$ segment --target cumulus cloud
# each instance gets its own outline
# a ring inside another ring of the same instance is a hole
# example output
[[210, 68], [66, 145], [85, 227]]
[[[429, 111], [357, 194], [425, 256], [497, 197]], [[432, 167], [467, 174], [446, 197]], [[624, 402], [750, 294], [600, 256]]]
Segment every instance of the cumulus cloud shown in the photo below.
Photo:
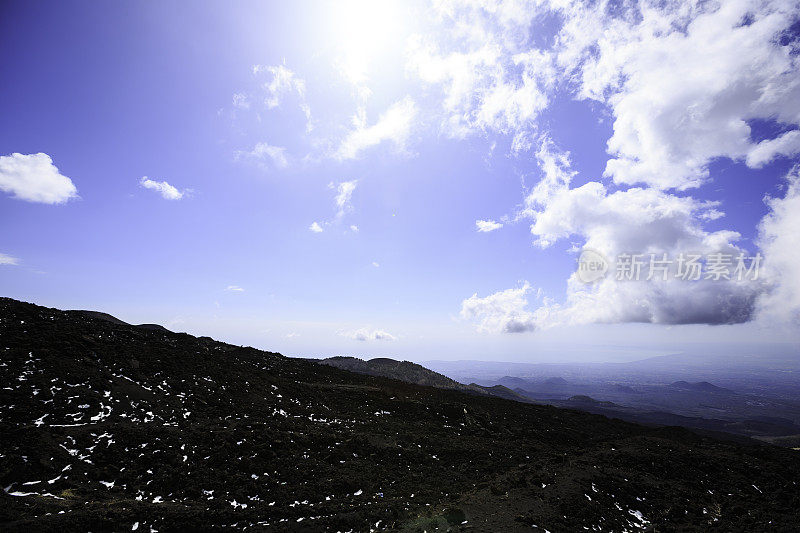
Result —
[[237, 151], [234, 155], [236, 160], [248, 160], [253, 162], [264, 168], [272, 167], [282, 169], [287, 167], [289, 163], [285, 147], [274, 146], [264, 142], [259, 142], [250, 151]]
[[[680, 253], [752, 255], [739, 244], [740, 234], [729, 229], [707, 230], [706, 222], [725, 217], [718, 202], [698, 200], [684, 193], [709, 181], [709, 163], [722, 157], [757, 168], [800, 152], [800, 42], [793, 28], [800, 16], [798, 2], [731, 0], [724, 2], [587, 2], [552, 0], [480, 2], [454, 0], [435, 4], [440, 32], [433, 36], [416, 36], [409, 42], [407, 72], [439, 91], [443, 131], [454, 136], [506, 134], [513, 154], [535, 151], [542, 179], [527, 191], [515, 221], [529, 220], [534, 244], [544, 249], [565, 238], [613, 258], [622, 253], [661, 254], [677, 257]], [[682, 280], [618, 281], [612, 276], [592, 285], [582, 285], [573, 273], [563, 303], [546, 300], [528, 308], [529, 284], [462, 302], [462, 315], [486, 331], [523, 331], [560, 324], [631, 322], [724, 324], [752, 320], [762, 308], [793, 309], [798, 287], [782, 279], [800, 279], [792, 272], [796, 219], [797, 178], [790, 178], [786, 197], [768, 200], [771, 211], [760, 227], [760, 244], [772, 269], [790, 274], [767, 273], [768, 279], [743, 282], [733, 280], [686, 282]], [[539, 129], [537, 119], [557, 90], [606, 105], [614, 130], [607, 144], [608, 159], [603, 176], [613, 181], [590, 180], [576, 187], [568, 153], [559, 151]], [[559, 26], [552, 40], [534, 35], [537, 17], [553, 16]], [[759, 123], [781, 132], [760, 141]], [[493, 229], [492, 221], [476, 221], [476, 229]]]
[[367, 328], [362, 328], [350, 331], [340, 331], [338, 335], [357, 341], [393, 341], [397, 339], [394, 335], [382, 330], [374, 330]]
[[758, 302], [759, 318], [772, 322], [779, 321], [800, 322], [800, 167], [795, 166], [786, 178], [787, 190], [783, 198], [766, 198], [770, 211], [759, 224], [758, 243], [765, 256], [764, 269], [764, 277], [771, 282], [770, 290], [764, 294]]
[[[716, 252], [736, 257], [746, 252], [735, 244], [740, 234], [729, 230], [708, 231], [703, 228], [703, 219], [719, 217], [718, 204], [675, 195], [656, 188], [633, 188], [611, 192], [599, 181], [591, 181], [578, 187], [572, 187], [573, 172], [567, 154], [555, 151], [551, 141], [543, 139], [537, 155], [544, 177], [527, 195], [520, 217], [532, 219], [531, 230], [536, 245], [545, 249], [561, 239], [578, 238], [589, 249], [595, 250], [611, 260], [622, 254], [654, 254], [674, 259], [685, 253], [698, 254], [705, 257]], [[726, 324], [746, 322], [754, 318], [758, 299], [767, 287], [764, 281], [702, 279], [692, 282], [674, 278], [676, 264], [672, 264], [667, 279], [618, 280], [614, 273], [593, 284], [582, 284], [575, 273], [569, 276], [565, 300], [561, 304], [545, 298], [536, 309], [528, 309], [529, 283], [480, 298], [475, 295], [462, 302], [461, 317], [477, 322], [478, 330], [490, 332], [518, 332], [563, 325], [640, 322], [667, 324]], [[773, 201], [773, 211], [780, 205]]]
[[44, 153], [26, 155], [18, 153], [13, 153], [7, 156], [0, 156], [0, 190], [10, 194], [14, 198], [26, 201], [49, 204], [59, 204], [78, 197], [76, 188], [70, 178], [62, 175], [52, 161], [51, 157]]
[[[545, 177], [526, 199], [527, 215], [533, 219], [531, 230], [537, 244], [544, 248], [561, 239], [576, 236], [583, 240], [585, 247], [600, 252], [610, 259], [624, 253], [655, 254], [675, 259], [682, 253], [706, 255], [720, 253], [736, 256], [746, 252], [735, 245], [741, 235], [731, 230], [706, 231], [703, 227], [702, 220], [721, 216], [716, 203], [699, 201], [691, 197], [674, 195], [656, 188], [633, 188], [611, 192], [600, 182], [591, 181], [579, 187], [571, 187], [572, 174], [566, 154], [552, 154], [552, 145], [543, 144], [539, 152], [540, 163], [545, 170]], [[671, 277], [667, 280], [619, 281], [612, 275], [595, 285], [583, 285], [573, 272], [569, 279], [565, 305], [545, 305], [537, 311], [541, 324], [567, 324], [601, 322], [646, 322], [672, 324], [695, 323], [715, 324], [744, 322], [752, 318], [756, 299], [763, 290], [762, 284], [749, 281], [704, 280], [689, 282]]]
[[522, 286], [497, 292], [482, 298], [475, 294], [463, 301], [460, 315], [463, 319], [475, 321], [479, 331], [487, 333], [516, 333], [536, 330], [536, 315], [528, 309], [527, 295], [531, 290], [529, 283], [525, 282]]
[[353, 119], [354, 129], [349, 132], [340, 145], [336, 153], [338, 159], [352, 159], [358, 157], [361, 152], [384, 142], [391, 142], [397, 150], [404, 151], [410, 134], [412, 125], [417, 113], [417, 107], [415, 103], [409, 96], [390, 106], [378, 119], [376, 123], [368, 126], [365, 112], [362, 107]]
[[156, 191], [165, 199], [170, 200], [180, 200], [185, 195], [185, 191], [180, 191], [175, 187], [164, 181], [157, 181], [149, 179], [147, 176], [143, 176], [140, 180], [140, 185], [144, 188]]
[[497, 222], [493, 220], [477, 220], [475, 224], [478, 232], [490, 232], [498, 229], [503, 227], [503, 224]]
[[752, 143], [750, 121], [760, 118], [786, 124], [800, 125], [800, 57], [796, 52], [797, 43], [780, 39], [798, 18], [798, 5], [794, 2], [731, 0], [723, 2], [637, 2], [619, 6], [608, 3], [566, 3], [559, 10], [565, 18], [555, 49], [558, 63], [577, 80], [579, 97], [607, 102], [614, 116], [613, 133], [607, 148], [613, 156], [607, 163], [605, 174], [621, 184], [646, 184], [652, 187], [686, 189], [697, 186], [708, 180], [708, 162], [722, 156], [757, 166], [777, 156], [798, 152], [797, 134], [758, 144]]
[[[438, 34], [411, 38], [406, 71], [439, 91], [442, 130], [453, 136], [507, 134], [513, 155], [534, 150], [542, 178], [527, 192], [515, 220], [529, 220], [534, 244], [544, 249], [565, 238], [613, 258], [622, 253], [664, 254], [674, 258], [681, 253], [752, 255], [739, 244], [740, 234], [729, 229], [707, 230], [707, 222], [725, 217], [718, 202], [699, 200], [684, 193], [709, 181], [709, 163], [723, 157], [758, 169], [781, 157], [795, 157], [800, 151], [800, 45], [794, 26], [800, 17], [798, 2], [731, 0], [724, 2], [587, 2], [552, 0], [480, 2], [454, 0], [436, 3]], [[618, 282], [613, 276], [591, 285], [582, 285], [573, 273], [563, 303], [546, 299], [528, 308], [529, 283], [482, 297], [476, 294], [462, 303], [462, 315], [486, 331], [524, 331], [553, 325], [598, 322], [702, 323], [716, 324], [745, 322], [770, 309], [796, 312], [796, 266], [797, 177], [789, 177], [786, 197], [768, 199], [770, 214], [761, 222], [759, 244], [765, 255], [765, 277], [754, 282], [727, 280]], [[607, 144], [608, 158], [603, 176], [613, 182], [594, 179], [575, 187], [568, 153], [557, 150], [538, 128], [537, 119], [557, 90], [606, 105], [614, 130]], [[559, 26], [552, 40], [534, 35], [537, 17], [553, 16]], [[495, 230], [494, 221], [475, 221], [478, 231]], [[762, 140], [760, 129], [780, 132]]]
[[[530, 149], [538, 127], [536, 120], [557, 91], [565, 89], [580, 99], [595, 100], [607, 105], [613, 119], [613, 135], [608, 141], [609, 158], [604, 174], [620, 184], [684, 190], [699, 186], [709, 179], [708, 164], [716, 158], [728, 158], [758, 167], [777, 157], [800, 153], [800, 77], [800, 45], [791, 28], [800, 15], [797, 2], [734, 0], [723, 2], [618, 2], [546, 1], [480, 2], [456, 0], [434, 3], [437, 32], [412, 37], [408, 44], [406, 69], [410, 75], [439, 90], [441, 129], [454, 137], [498, 132], [512, 136], [511, 153], [519, 154]], [[756, 120], [774, 121], [794, 131], [756, 143], [752, 138], [751, 124]], [[543, 47], [536, 30], [546, 16], [561, 21], [554, 39]]]
[[0, 253], [0, 265], [18, 265], [20, 261], [18, 258], [2, 253]]
[[319, 233], [323, 232], [323, 228], [322, 227], [319, 223], [315, 221], [309, 226], [309, 230], [314, 233]]

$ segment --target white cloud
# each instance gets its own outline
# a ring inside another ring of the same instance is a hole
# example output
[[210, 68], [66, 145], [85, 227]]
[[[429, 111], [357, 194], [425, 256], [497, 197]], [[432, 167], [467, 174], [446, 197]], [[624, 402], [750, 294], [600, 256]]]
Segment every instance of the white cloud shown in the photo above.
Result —
[[[511, 135], [511, 152], [516, 155], [529, 150], [539, 127], [536, 121], [556, 91], [566, 89], [582, 99], [594, 99], [607, 105], [613, 117], [613, 134], [607, 144], [611, 156], [604, 174], [619, 184], [640, 184], [665, 189], [689, 189], [708, 181], [708, 163], [717, 158], [730, 158], [757, 167], [777, 157], [800, 153], [800, 134], [795, 131], [756, 144], [751, 138], [751, 120], [760, 119], [800, 127], [800, 45], [788, 30], [800, 15], [797, 2], [730, 0], [723, 2], [582, 2], [565, 0], [496, 2], [452, 1], [434, 3], [436, 31], [411, 38], [407, 46], [407, 73], [440, 91], [435, 117], [440, 118], [442, 131], [459, 138], [474, 134], [498, 133]], [[532, 44], [540, 40], [537, 31], [545, 17], [562, 21], [551, 47], [541, 48]]]
[[18, 265], [20, 261], [18, 258], [11, 256], [6, 254], [0, 253], [0, 265]]
[[[566, 154], [553, 153], [551, 144], [545, 141], [537, 154], [546, 177], [526, 197], [525, 215], [533, 219], [531, 231], [540, 247], [547, 247], [560, 239], [576, 236], [583, 240], [585, 247], [598, 251], [611, 259], [622, 253], [666, 254], [674, 260], [681, 253], [709, 254], [719, 252], [735, 255], [744, 252], [734, 244], [741, 236], [730, 230], [705, 231], [701, 220], [720, 217], [716, 203], [702, 202], [686, 196], [681, 197], [656, 189], [631, 188], [610, 193], [601, 182], [591, 181], [575, 189], [570, 187], [573, 174]], [[706, 280], [691, 283], [682, 280], [618, 281], [611, 275], [595, 285], [582, 285], [573, 272], [569, 279], [565, 305], [547, 304], [536, 311], [540, 326], [549, 325], [600, 322], [647, 322], [673, 324], [692, 323], [735, 323], [750, 320], [753, 316], [755, 300], [763, 290], [762, 283]]]
[[386, 141], [393, 143], [397, 150], [405, 151], [412, 124], [417, 114], [417, 107], [414, 101], [409, 97], [405, 98], [393, 104], [381, 115], [376, 123], [370, 126], [366, 125], [365, 111], [361, 108], [353, 120], [355, 128], [349, 132], [337, 150], [336, 155], [339, 159], [354, 159], [364, 150]]
[[767, 164], [778, 156], [785, 156], [789, 157], [800, 153], [800, 130], [791, 130], [776, 138], [762, 141], [750, 150], [747, 156], [747, 165], [753, 168], [758, 168]]
[[800, 167], [795, 166], [787, 177], [787, 192], [783, 198], [766, 198], [771, 211], [764, 217], [759, 226], [758, 243], [765, 256], [763, 275], [771, 284], [770, 290], [762, 296], [758, 303], [758, 317], [772, 323], [779, 321], [800, 322]]
[[478, 232], [490, 232], [498, 229], [503, 227], [503, 224], [497, 222], [493, 220], [477, 220], [475, 224]]
[[340, 331], [339, 335], [353, 340], [362, 341], [393, 341], [397, 339], [395, 336], [383, 330], [374, 330], [367, 328], [360, 328], [360, 329], [349, 331]]
[[779, 37], [797, 19], [798, 7], [794, 2], [756, 2], [748, 0], [729, 0], [718, 3], [647, 2], [631, 3], [617, 9], [604, 2], [591, 4], [569, 3], [561, 10], [566, 21], [558, 37], [558, 62], [578, 80], [579, 96], [606, 102], [614, 114], [614, 132], [607, 145], [613, 157], [607, 164], [605, 174], [621, 184], [644, 183], [652, 187], [685, 189], [698, 186], [708, 179], [708, 162], [721, 156], [759, 165], [780, 154], [787, 155], [798, 152], [796, 133], [780, 141], [753, 144], [748, 120], [759, 118], [800, 125], [800, 57], [792, 51], [795, 44], [781, 45]]
[[244, 290], [242, 287], [234, 285], [231, 285], [227, 286], [226, 290], [230, 292], [244, 292]]
[[477, 293], [462, 302], [462, 306], [460, 314], [463, 319], [476, 321], [478, 330], [487, 333], [517, 333], [536, 329], [536, 319], [534, 314], [527, 309], [528, 303], [526, 295], [532, 290], [529, 283], [525, 282], [521, 287], [501, 291], [482, 298], [478, 297]]
[[259, 142], [249, 151], [237, 151], [234, 155], [236, 160], [244, 159], [252, 161], [256, 163], [263, 168], [267, 168], [271, 165], [276, 168], [282, 169], [287, 167], [289, 163], [285, 148], [271, 145], [265, 142]]
[[232, 98], [232, 102], [234, 107], [242, 109], [250, 109], [250, 104], [249, 99], [246, 94], [240, 93], [235, 93]]
[[426, 83], [440, 87], [443, 107], [442, 129], [451, 136], [460, 137], [489, 130], [504, 133], [513, 133], [534, 127], [533, 121], [548, 104], [547, 90], [556, 78], [548, 53], [527, 46], [526, 34], [533, 18], [543, 11], [532, 3], [517, 2], [505, 3], [467, 2], [437, 3], [439, 27], [434, 36], [414, 36], [409, 42], [407, 53], [407, 71]]
[[341, 218], [346, 212], [352, 209], [352, 207], [350, 203], [352, 195], [357, 185], [357, 180], [352, 180], [339, 183], [337, 187], [337, 193], [335, 197], [335, 203], [338, 209], [336, 217]]
[[[316, 233], [322, 232], [326, 226], [342, 223], [341, 222], [345, 214], [352, 211], [351, 198], [359, 180], [342, 181], [336, 185], [332, 182], [328, 184], [328, 188], [336, 191], [334, 202], [336, 209], [334, 217], [321, 223], [315, 222], [311, 225], [310, 230]], [[355, 225], [348, 226], [352, 232], [358, 232], [359, 228]]]
[[257, 75], [264, 73], [268, 73], [271, 79], [263, 85], [267, 95], [265, 102], [268, 108], [274, 108], [279, 106], [284, 96], [288, 93], [295, 93], [303, 99], [305, 95], [305, 82], [302, 78], [297, 77], [295, 73], [283, 65], [271, 66], [253, 65], [253, 73]]
[[284, 65], [267, 66], [263, 65], [252, 65], [252, 74], [260, 83], [258, 90], [247, 92], [235, 92], [232, 97], [232, 104], [234, 108], [247, 111], [252, 109], [256, 120], [261, 123], [263, 112], [281, 108], [285, 100], [290, 99], [301, 111], [305, 118], [305, 133], [311, 133], [314, 128], [311, 109], [306, 99], [306, 85], [304, 80]]
[[51, 157], [44, 153], [26, 155], [18, 153], [13, 153], [7, 156], [0, 156], [0, 190], [12, 194], [14, 198], [26, 201], [49, 204], [59, 204], [78, 197], [76, 187], [68, 177], [61, 175], [58, 169], [53, 163]]
[[[800, 154], [800, 42], [790, 28], [800, 17], [798, 2], [731, 0], [724, 2], [576, 2], [559, 0], [503, 3], [453, 0], [437, 3], [439, 31], [435, 37], [414, 37], [408, 47], [407, 71], [440, 91], [441, 129], [453, 136], [507, 134], [513, 155], [529, 151], [535, 147], [543, 178], [528, 191], [516, 220], [530, 219], [534, 243], [543, 249], [562, 239], [572, 239], [574, 249], [583, 244], [612, 258], [621, 253], [726, 253], [739, 254], [739, 233], [728, 230], [707, 231], [705, 223], [724, 217], [718, 203], [670, 193], [698, 187], [709, 180], [709, 163], [723, 157], [758, 168], [777, 158]], [[561, 324], [632, 322], [724, 324], [752, 320], [760, 309], [777, 309], [797, 314], [797, 249], [797, 178], [790, 178], [786, 197], [769, 200], [771, 211], [760, 226], [760, 243], [772, 267], [759, 282], [708, 281], [618, 282], [612, 277], [587, 287], [571, 275], [563, 304], [545, 299], [534, 309], [528, 309], [529, 285], [463, 301], [461, 314], [486, 331], [521, 331]], [[580, 98], [604, 103], [614, 122], [605, 174], [614, 184], [594, 179], [574, 188], [568, 153], [557, 151], [535, 122], [554, 92], [562, 88]], [[532, 32], [532, 21], [546, 14], [561, 22], [550, 50], [535, 47], [543, 40]], [[785, 132], [758, 142], [751, 125], [765, 122]]]
[[[570, 169], [568, 154], [555, 152], [551, 143], [545, 138], [537, 154], [544, 177], [529, 193], [520, 216], [532, 218], [531, 231], [538, 246], [545, 248], [562, 239], [578, 237], [586, 247], [599, 252], [611, 261], [620, 254], [666, 254], [674, 260], [682, 253], [706, 255], [719, 252], [736, 256], [744, 252], [734, 244], [740, 235], [730, 230], [706, 231], [701, 224], [703, 219], [718, 217], [717, 204], [674, 195], [658, 189], [633, 188], [611, 192], [600, 182], [592, 181], [573, 189], [570, 184], [575, 173]], [[493, 332], [518, 332], [563, 325], [639, 322], [670, 324], [720, 324], [745, 322], [754, 318], [757, 298], [766, 290], [764, 282], [703, 280], [690, 282], [671, 277], [667, 280], [617, 280], [614, 272], [592, 286], [581, 283], [573, 272], [567, 282], [567, 292], [563, 304], [545, 298], [539, 307], [529, 311], [527, 297], [530, 287], [526, 282], [521, 288], [505, 290], [480, 299], [476, 294], [463, 302], [461, 316], [476, 321], [479, 330]]]
[[155, 181], [150, 179], [146, 176], [143, 176], [140, 180], [140, 185], [145, 188], [158, 192], [164, 199], [171, 200], [179, 200], [184, 197], [185, 191], [180, 191], [176, 188], [165, 181]]

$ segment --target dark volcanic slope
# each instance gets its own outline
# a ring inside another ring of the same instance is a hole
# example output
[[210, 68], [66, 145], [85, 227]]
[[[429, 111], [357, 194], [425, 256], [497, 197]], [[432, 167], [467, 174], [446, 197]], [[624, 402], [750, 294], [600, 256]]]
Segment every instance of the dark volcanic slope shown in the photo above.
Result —
[[0, 528], [4, 530], [160, 530], [219, 528], [308, 531], [434, 530], [436, 525], [476, 531], [531, 531], [532, 524], [553, 531], [647, 530], [792, 531], [800, 521], [799, 457], [796, 452], [769, 446], [743, 446], [703, 439], [681, 429], [650, 429], [593, 415], [408, 384], [185, 335], [118, 324], [84, 314], [59, 311], [0, 298], [0, 485]]

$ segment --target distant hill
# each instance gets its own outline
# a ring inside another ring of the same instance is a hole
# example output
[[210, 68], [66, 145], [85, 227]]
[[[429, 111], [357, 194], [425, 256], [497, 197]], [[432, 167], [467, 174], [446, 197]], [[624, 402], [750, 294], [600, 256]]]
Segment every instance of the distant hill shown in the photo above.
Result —
[[475, 384], [465, 385], [413, 362], [396, 360], [388, 358], [376, 358], [365, 360], [359, 358], [343, 356], [337, 356], [318, 361], [319, 363], [362, 374], [385, 377], [419, 385], [455, 390], [476, 394], [496, 396], [519, 401], [528, 402], [529, 400], [503, 385], [498, 385], [491, 387], [485, 387]]
[[593, 406], [614, 407], [618, 407], [613, 402], [607, 401], [603, 401], [597, 400], [586, 395], [576, 395], [571, 397], [566, 401], [579, 405], [584, 406], [589, 405]]
[[710, 392], [736, 394], [732, 391], [712, 384], [712, 383], [705, 381], [692, 383], [685, 381], [677, 381], [670, 384], [671, 387], [679, 389], [703, 392]]
[[497, 383], [514, 390], [531, 391], [529, 392], [537, 391], [541, 392], [556, 389], [563, 389], [570, 386], [569, 382], [563, 378], [559, 377], [551, 377], [544, 380], [538, 381], [517, 377], [509, 376], [505, 376], [496, 381]]
[[160, 325], [156, 324], [140, 324], [135, 327], [146, 329], [165, 332], [170, 330]]
[[114, 324], [128, 326], [132, 326], [144, 329], [162, 331], [171, 331], [161, 325], [148, 323], [136, 325], [130, 324], [119, 319], [110, 314], [96, 311], [82, 310], [78, 310], [76, 311], [69, 311], [75, 313], [76, 313], [82, 316], [93, 318], [109, 322]]
[[430, 370], [418, 364], [407, 361], [398, 361], [387, 358], [376, 358], [368, 360], [352, 357], [338, 356], [321, 360], [320, 364], [330, 365], [342, 369], [363, 374], [388, 377], [420, 385], [459, 390], [463, 389], [465, 386], [448, 377]]
[[639, 394], [640, 392], [627, 385], [619, 384], [614, 384], [613, 387], [612, 387], [614, 391], [623, 393], [628, 394]]
[[79, 315], [87, 317], [94, 318], [106, 321], [114, 324], [123, 325], [131, 325], [107, 313], [100, 312], [96, 311], [82, 310], [77, 310], [75, 311], [69, 311]]
[[498, 380], [498, 383], [509, 388], [514, 389], [520, 389], [525, 390], [529, 388], [533, 385], [530, 381], [522, 378], [509, 376], [504, 376]]

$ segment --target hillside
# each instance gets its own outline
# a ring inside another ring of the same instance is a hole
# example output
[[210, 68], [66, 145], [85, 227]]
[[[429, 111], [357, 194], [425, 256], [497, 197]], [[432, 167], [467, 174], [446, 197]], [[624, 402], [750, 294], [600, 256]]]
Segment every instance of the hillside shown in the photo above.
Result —
[[525, 402], [530, 401], [523, 396], [502, 385], [498, 385], [491, 387], [485, 387], [475, 384], [465, 385], [441, 374], [428, 369], [418, 364], [407, 361], [398, 361], [387, 358], [376, 358], [365, 360], [353, 357], [336, 356], [319, 361], [320, 364], [332, 366], [352, 372], [374, 376], [380, 376], [420, 385], [460, 391], [473, 394], [495, 396]]
[[653, 429], [591, 414], [406, 383], [183, 334], [121, 324], [84, 313], [60, 311], [0, 298], [0, 473], [0, 526], [5, 531], [151, 531], [227, 529], [276, 531], [465, 530], [479, 531], [584, 530], [647, 530], [792, 531], [800, 520], [800, 454], [768, 445], [743, 445], [712, 440], [678, 428]]
[[339, 356], [321, 360], [320, 364], [334, 366], [341, 369], [368, 375], [389, 377], [416, 384], [456, 390], [462, 390], [468, 387], [443, 375], [430, 370], [420, 365], [407, 361], [398, 361], [387, 358], [376, 358], [365, 360], [353, 357], [346, 357]]

